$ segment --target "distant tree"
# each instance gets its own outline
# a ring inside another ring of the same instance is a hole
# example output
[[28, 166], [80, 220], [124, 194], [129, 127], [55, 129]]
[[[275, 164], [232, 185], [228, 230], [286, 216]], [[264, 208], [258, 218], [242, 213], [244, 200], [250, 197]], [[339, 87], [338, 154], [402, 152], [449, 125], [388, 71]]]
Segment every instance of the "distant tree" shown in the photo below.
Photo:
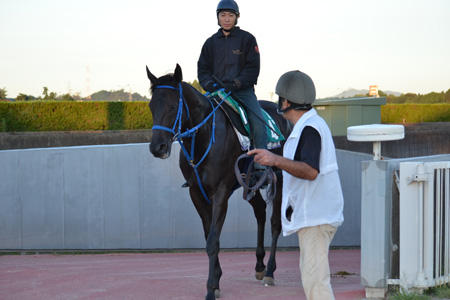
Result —
[[75, 101], [75, 100], [71, 95], [67, 93], [67, 94], [62, 95], [60, 98], [61, 101]]
[[101, 91], [94, 93], [91, 96], [91, 100], [98, 101], [104, 101], [108, 99], [109, 99], [111, 92], [107, 92], [106, 90], [101, 90]]
[[51, 92], [49, 95], [48, 101], [49, 100], [57, 100], [57, 94], [55, 92]]
[[42, 96], [43, 94], [43, 99], [41, 100], [48, 101], [53, 101], [57, 100], [57, 94], [54, 92], [50, 92], [50, 94], [48, 93], [49, 91], [47, 87], [43, 87], [43, 91]]
[[206, 92], [201, 86], [196, 78], [191, 84], [191, 82], [187, 82], [191, 85], [196, 89], [203, 94]]
[[4, 89], [0, 89], [0, 100], [5, 100], [7, 96], [7, 93], [6, 88], [2, 88]]
[[431, 92], [431, 93], [424, 95], [421, 98], [421, 103], [441, 103], [445, 102], [445, 95], [446, 94], [442, 93]]
[[46, 99], [48, 98], [48, 88], [47, 87], [43, 87], [43, 91], [42, 96], [43, 94], [45, 100]]
[[378, 96], [381, 97], [387, 97], [388, 95], [384, 92], [382, 90], [378, 90]]
[[408, 93], [400, 95], [395, 103], [401, 104], [406, 103], [418, 103], [414, 101], [417, 101], [418, 97], [418, 95], [413, 93]]
[[413, 103], [422, 104], [433, 104], [446, 103], [450, 103], [450, 89], [445, 92], [443, 91], [439, 93], [433, 92], [426, 94], [418, 94], [410, 93], [402, 94], [399, 96], [390, 95], [386, 96], [387, 100], [387, 103], [392, 104], [415, 104]]
[[20, 94], [16, 97], [16, 101], [29, 101], [36, 100], [36, 98], [30, 95], [22, 94], [24, 93], [18, 93]]
[[149, 99], [145, 96], [141, 96], [141, 95], [137, 93], [133, 93], [132, 96], [132, 100], [135, 101], [149, 101]]
[[[91, 99], [95, 101], [129, 101], [130, 99], [130, 92], [125, 92], [124, 88], [120, 90], [114, 91], [110, 91], [102, 90], [91, 95]], [[141, 95], [137, 93], [133, 93], [132, 95], [131, 93], [131, 100], [134, 101], [148, 101], [149, 99], [145, 96], [141, 96]]]

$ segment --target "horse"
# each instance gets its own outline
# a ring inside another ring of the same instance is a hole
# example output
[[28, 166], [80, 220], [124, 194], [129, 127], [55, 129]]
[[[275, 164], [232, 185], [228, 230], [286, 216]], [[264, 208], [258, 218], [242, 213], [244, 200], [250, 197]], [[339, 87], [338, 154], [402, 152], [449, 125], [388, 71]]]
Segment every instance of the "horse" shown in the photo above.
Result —
[[[154, 157], [164, 159], [170, 156], [172, 143], [177, 139], [182, 146], [179, 162], [179, 166], [189, 188], [190, 197], [201, 219], [206, 243], [206, 250], [209, 260], [209, 267], [206, 300], [220, 298], [220, 288], [219, 283], [222, 273], [219, 261], [220, 241], [220, 235], [227, 214], [228, 200], [236, 186], [237, 180], [233, 167], [237, 159], [244, 153], [231, 123], [226, 114], [192, 86], [182, 80], [182, 68], [177, 64], [174, 73], [157, 78], [150, 71], [146, 65], [147, 76], [151, 83], [151, 98], [149, 105], [153, 118], [153, 130], [149, 149]], [[277, 244], [281, 229], [281, 180], [277, 180], [277, 190], [273, 201], [273, 210], [271, 220], [272, 241], [269, 260], [266, 267], [264, 263], [265, 252], [264, 245], [264, 228], [266, 220], [266, 210], [267, 204], [259, 191], [248, 201], [252, 207], [257, 221], [257, 238], [255, 276], [259, 280], [265, 285], [274, 285], [274, 272], [276, 268], [276, 261], [275, 257]], [[276, 112], [277, 104], [267, 101], [260, 101], [261, 105], [274, 119], [283, 136], [287, 137], [292, 128], [291, 124]], [[272, 150], [282, 156], [282, 147]]]

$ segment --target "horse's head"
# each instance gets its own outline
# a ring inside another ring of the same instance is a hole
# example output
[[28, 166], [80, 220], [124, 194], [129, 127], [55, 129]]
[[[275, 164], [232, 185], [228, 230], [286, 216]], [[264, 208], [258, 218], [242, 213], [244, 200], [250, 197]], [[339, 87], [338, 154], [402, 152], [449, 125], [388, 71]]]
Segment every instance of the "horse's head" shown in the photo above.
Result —
[[174, 74], [165, 75], [157, 79], [149, 70], [146, 66], [147, 75], [151, 83], [151, 90], [152, 96], [149, 105], [152, 115], [154, 124], [150, 146], [150, 151], [155, 157], [164, 159], [170, 157], [172, 143], [179, 127], [185, 116], [183, 113], [183, 107], [181, 99], [181, 90], [182, 72], [180, 66], [177, 64]]

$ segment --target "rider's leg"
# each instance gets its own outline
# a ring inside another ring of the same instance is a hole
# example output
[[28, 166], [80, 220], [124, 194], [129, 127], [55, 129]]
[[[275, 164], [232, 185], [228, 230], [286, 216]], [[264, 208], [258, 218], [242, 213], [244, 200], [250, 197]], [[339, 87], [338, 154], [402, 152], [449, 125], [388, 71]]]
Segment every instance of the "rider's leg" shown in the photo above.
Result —
[[254, 148], [267, 149], [267, 144], [268, 140], [267, 135], [267, 129], [263, 121], [264, 119], [261, 109], [254, 92], [253, 87], [249, 88], [240, 90], [235, 93], [244, 104], [244, 109], [246, 110], [249, 121], [253, 143]]

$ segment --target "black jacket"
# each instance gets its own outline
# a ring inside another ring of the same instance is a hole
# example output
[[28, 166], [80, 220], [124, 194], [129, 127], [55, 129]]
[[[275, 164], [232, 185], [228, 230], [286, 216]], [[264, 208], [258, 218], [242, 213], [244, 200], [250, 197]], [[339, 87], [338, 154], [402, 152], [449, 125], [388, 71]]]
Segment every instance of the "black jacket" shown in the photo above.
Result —
[[211, 75], [213, 74], [224, 83], [228, 83], [234, 81], [239, 88], [246, 88], [251, 87], [257, 83], [257, 79], [260, 71], [260, 56], [258, 46], [255, 37], [250, 33], [240, 29], [238, 26], [227, 36], [224, 35], [221, 29], [205, 41], [198, 62], [198, 81], [204, 89], [209, 83], [214, 81]]

